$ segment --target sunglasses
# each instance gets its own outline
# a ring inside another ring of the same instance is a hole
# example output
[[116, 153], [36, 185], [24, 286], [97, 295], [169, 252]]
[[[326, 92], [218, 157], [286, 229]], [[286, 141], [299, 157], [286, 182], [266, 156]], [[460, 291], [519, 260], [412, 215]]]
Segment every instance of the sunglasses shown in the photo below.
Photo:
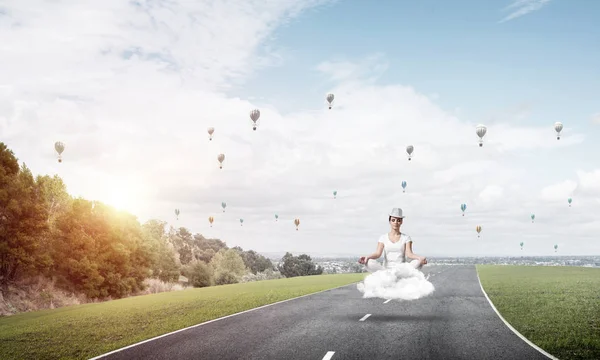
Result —
[[402, 219], [400, 218], [392, 218], [390, 221], [393, 223], [398, 222], [398, 223], [402, 221]]

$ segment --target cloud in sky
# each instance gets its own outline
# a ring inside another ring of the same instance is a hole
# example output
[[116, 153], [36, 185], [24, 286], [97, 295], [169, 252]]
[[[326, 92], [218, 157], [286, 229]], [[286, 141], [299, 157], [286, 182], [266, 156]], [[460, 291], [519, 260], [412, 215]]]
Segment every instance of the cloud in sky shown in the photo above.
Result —
[[548, 4], [552, 0], [514, 0], [514, 2], [507, 6], [504, 10], [509, 10], [512, 12], [499, 22], [501, 23], [506, 22], [528, 14], [537, 11], [541, 9]]
[[[600, 253], [600, 245], [589, 241], [590, 232], [600, 230], [600, 224], [592, 216], [600, 195], [594, 185], [595, 172], [571, 170], [576, 179], [551, 187], [535, 170], [551, 164], [554, 154], [582, 143], [586, 137], [566, 126], [557, 142], [552, 127], [533, 127], [497, 121], [489, 125], [482, 149], [477, 145], [476, 122], [458, 117], [409, 85], [377, 85], [389, 66], [384, 53], [357, 58], [322, 59], [321, 63], [300, 71], [318, 70], [330, 83], [336, 98], [333, 110], [297, 111], [284, 115], [273, 105], [228, 96], [226, 91], [258, 71], [268, 72], [272, 56], [267, 50], [270, 37], [281, 24], [311, 8], [318, 9], [322, 1], [137, 2], [107, 1], [89, 7], [76, 0], [48, 6], [45, 2], [7, 7], [0, 21], [0, 57], [7, 66], [0, 67], [0, 136], [35, 173], [57, 173], [66, 180], [70, 193], [107, 202], [132, 211], [142, 220], [161, 218], [228, 243], [265, 252], [280, 251], [364, 255], [374, 252], [378, 236], [388, 230], [387, 213], [393, 207], [402, 206], [407, 216], [403, 229], [413, 237], [415, 253], [431, 256], [500, 255], [522, 253], [518, 244], [522, 239], [529, 254], [554, 254], [553, 245], [557, 242], [564, 254]], [[248, 112], [256, 107], [262, 110], [259, 130], [253, 132]], [[66, 144], [63, 163], [58, 165], [52, 146], [58, 139]], [[415, 145], [413, 160], [408, 162], [404, 147]], [[316, 107], [323, 103], [325, 94], [306, 94], [315, 97]], [[218, 168], [217, 154], [226, 154], [222, 171]], [[213, 140], [209, 142], [206, 128], [215, 126]], [[475, 225], [483, 225], [482, 238], [477, 240]], [[530, 211], [537, 213], [535, 228], [529, 221]], [[568, 208], [565, 196], [574, 196], [573, 208]], [[466, 217], [461, 216], [460, 203], [467, 203]], [[300, 218], [299, 232], [294, 229], [293, 218]], [[207, 219], [211, 215], [216, 219], [211, 229]], [[406, 194], [402, 192], [401, 181], [407, 180]], [[228, 203], [225, 214], [221, 208], [221, 201]], [[182, 210], [176, 222], [174, 208]]]

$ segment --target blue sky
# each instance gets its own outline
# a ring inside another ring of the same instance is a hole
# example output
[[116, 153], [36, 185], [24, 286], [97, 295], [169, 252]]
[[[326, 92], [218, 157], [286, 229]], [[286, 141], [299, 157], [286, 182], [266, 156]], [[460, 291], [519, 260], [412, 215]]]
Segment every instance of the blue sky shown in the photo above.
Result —
[[270, 47], [283, 50], [284, 60], [281, 66], [260, 71], [242, 88], [240, 94], [265, 97], [284, 104], [289, 111], [296, 110], [292, 104], [310, 107], [312, 89], [319, 96], [332, 85], [323, 82], [321, 75], [312, 69], [324, 59], [352, 60], [376, 53], [383, 53], [390, 67], [378, 83], [382, 85], [398, 83], [413, 86], [421, 93], [440, 95], [438, 102], [446, 111], [461, 107], [462, 115], [474, 121], [489, 122], [495, 116], [526, 106], [532, 111], [527, 118], [519, 120], [522, 124], [551, 124], [559, 120], [581, 131], [597, 131], [597, 127], [591, 127], [590, 116], [598, 110], [598, 96], [600, 89], [600, 29], [597, 25], [600, 1], [552, 1], [540, 10], [504, 23], [498, 22], [511, 11], [504, 9], [511, 1], [432, 1], [382, 1], [377, 3], [355, 0], [339, 2], [310, 11], [278, 30]]

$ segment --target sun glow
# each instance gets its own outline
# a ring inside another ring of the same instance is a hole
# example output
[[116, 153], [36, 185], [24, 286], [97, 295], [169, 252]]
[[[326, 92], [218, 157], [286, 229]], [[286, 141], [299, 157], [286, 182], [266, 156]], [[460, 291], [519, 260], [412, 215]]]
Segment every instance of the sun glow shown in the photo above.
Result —
[[109, 205], [113, 206], [118, 210], [131, 212], [135, 212], [138, 208], [138, 204], [135, 199], [134, 192], [130, 189], [123, 187], [115, 187], [108, 190], [106, 198], [102, 201]]
[[124, 179], [119, 179], [117, 180], [107, 181], [96, 187], [96, 195], [94, 199], [111, 206], [120, 211], [126, 211], [137, 216], [144, 206], [143, 201], [144, 197], [143, 186], [135, 181]]

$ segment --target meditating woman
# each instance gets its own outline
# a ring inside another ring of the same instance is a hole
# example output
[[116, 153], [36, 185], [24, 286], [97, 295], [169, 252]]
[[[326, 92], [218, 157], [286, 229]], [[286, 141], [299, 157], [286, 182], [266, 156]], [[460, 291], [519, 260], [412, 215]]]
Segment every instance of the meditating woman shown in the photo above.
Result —
[[[392, 268], [398, 264], [406, 263], [407, 259], [413, 259], [410, 263], [415, 269], [421, 269], [423, 265], [427, 264], [427, 258], [413, 253], [412, 248], [412, 240], [410, 236], [401, 232], [400, 227], [403, 222], [404, 217], [401, 208], [393, 208], [389, 215], [390, 231], [379, 238], [376, 252], [368, 256], [361, 256], [358, 263], [365, 264], [367, 271], [374, 272], [379, 270]], [[383, 267], [375, 261], [368, 261], [380, 258], [383, 253], [384, 257]]]

